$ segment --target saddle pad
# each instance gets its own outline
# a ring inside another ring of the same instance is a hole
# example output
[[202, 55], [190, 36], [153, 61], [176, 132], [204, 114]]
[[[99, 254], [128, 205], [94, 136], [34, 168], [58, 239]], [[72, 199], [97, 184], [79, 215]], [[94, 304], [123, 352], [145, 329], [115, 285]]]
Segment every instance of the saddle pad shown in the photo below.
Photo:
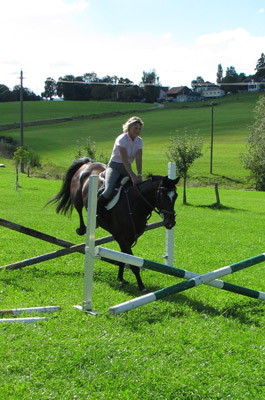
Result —
[[130, 178], [127, 176], [123, 178], [120, 183], [120, 187], [117, 189], [117, 193], [115, 195], [111, 200], [106, 206], [106, 209], [109, 210], [113, 208], [117, 203], [120, 197], [120, 194], [123, 186], [128, 182]]

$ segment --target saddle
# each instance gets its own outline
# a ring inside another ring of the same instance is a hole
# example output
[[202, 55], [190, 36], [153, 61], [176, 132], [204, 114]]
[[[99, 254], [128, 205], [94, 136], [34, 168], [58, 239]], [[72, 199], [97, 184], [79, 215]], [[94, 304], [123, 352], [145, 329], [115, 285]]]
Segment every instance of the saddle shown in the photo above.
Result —
[[[131, 185], [131, 182], [129, 176], [124, 176], [126, 177], [120, 177], [116, 184], [113, 192], [112, 193], [106, 206], [106, 209], [109, 210], [113, 208], [118, 202], [120, 197], [121, 191], [126, 187]], [[104, 171], [99, 174], [99, 179], [102, 183], [102, 185], [98, 191], [98, 198], [104, 190], [105, 186], [105, 171]]]

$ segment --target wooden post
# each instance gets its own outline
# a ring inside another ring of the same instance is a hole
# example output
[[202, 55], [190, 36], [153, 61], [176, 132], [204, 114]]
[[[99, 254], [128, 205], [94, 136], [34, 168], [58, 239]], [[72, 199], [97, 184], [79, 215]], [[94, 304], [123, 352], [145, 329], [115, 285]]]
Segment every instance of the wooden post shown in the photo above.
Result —
[[[174, 246], [174, 227], [170, 229], [171, 230], [166, 229], [166, 239], [165, 254], [164, 256], [165, 260], [165, 264], [169, 266], [173, 266], [173, 256], [174, 250], [173, 252]], [[176, 164], [173, 162], [169, 162], [168, 165], [168, 178], [174, 180], [172, 179], [176, 179]]]
[[218, 188], [218, 184], [216, 182], [215, 184], [215, 189], [216, 199], [216, 203], [219, 207], [220, 203], [220, 200]]
[[[21, 81], [20, 88], [20, 146], [23, 147], [24, 145], [23, 127], [24, 123], [23, 118], [23, 72], [21, 69], [20, 80]], [[21, 162], [20, 169], [23, 174], [24, 172], [24, 164], [25, 163]]]
[[213, 123], [214, 107], [214, 103], [212, 103], [211, 106], [211, 145], [210, 166], [210, 174], [212, 174], [213, 155]]

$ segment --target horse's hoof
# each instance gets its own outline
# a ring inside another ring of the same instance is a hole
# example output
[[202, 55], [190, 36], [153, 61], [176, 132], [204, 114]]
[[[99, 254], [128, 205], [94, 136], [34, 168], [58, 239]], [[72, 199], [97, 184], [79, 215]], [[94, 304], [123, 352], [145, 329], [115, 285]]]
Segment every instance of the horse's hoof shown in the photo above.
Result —
[[86, 232], [86, 230], [78, 228], [77, 230], [76, 228], [76, 232], [79, 236], [83, 236]]
[[147, 293], [147, 289], [144, 287], [139, 290], [143, 293]]
[[120, 285], [122, 285], [123, 286], [128, 284], [129, 282], [123, 279], [119, 280]]

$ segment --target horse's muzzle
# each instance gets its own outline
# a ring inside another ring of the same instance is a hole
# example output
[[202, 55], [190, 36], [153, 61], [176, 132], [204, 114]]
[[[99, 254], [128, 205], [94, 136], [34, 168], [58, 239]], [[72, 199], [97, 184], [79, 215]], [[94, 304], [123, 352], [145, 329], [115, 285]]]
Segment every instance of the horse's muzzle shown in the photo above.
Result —
[[164, 225], [166, 229], [170, 229], [174, 227], [176, 223], [175, 218], [175, 214], [174, 212], [172, 213], [163, 214], [163, 219]]
[[165, 221], [164, 219], [164, 225], [166, 229], [172, 229], [175, 225], [176, 224], [175, 220], [173, 221], [168, 221], [170, 220]]

